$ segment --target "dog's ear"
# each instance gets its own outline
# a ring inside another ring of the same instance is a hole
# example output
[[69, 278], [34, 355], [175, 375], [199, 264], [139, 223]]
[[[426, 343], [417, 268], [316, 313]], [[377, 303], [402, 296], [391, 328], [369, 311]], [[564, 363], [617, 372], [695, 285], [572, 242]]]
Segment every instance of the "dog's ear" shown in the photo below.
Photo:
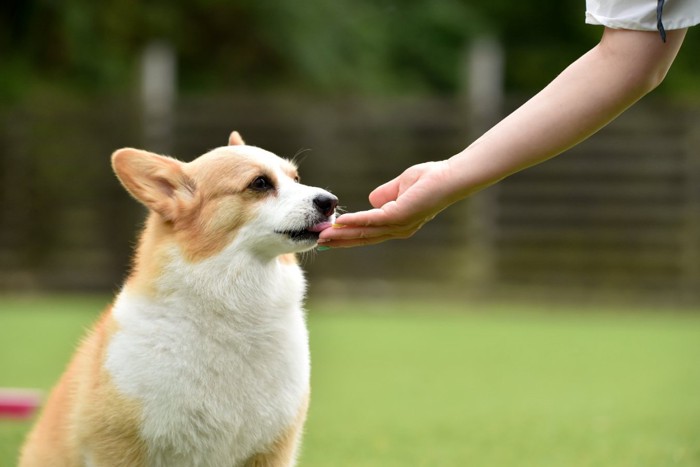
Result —
[[130, 194], [147, 207], [162, 216], [165, 220], [174, 221], [183, 210], [193, 201], [196, 188], [194, 183], [185, 173], [181, 162], [171, 158], [140, 150], [128, 148], [117, 150], [112, 156], [112, 167], [118, 178]]
[[238, 131], [234, 131], [230, 134], [229, 139], [229, 145], [245, 145], [245, 143]]

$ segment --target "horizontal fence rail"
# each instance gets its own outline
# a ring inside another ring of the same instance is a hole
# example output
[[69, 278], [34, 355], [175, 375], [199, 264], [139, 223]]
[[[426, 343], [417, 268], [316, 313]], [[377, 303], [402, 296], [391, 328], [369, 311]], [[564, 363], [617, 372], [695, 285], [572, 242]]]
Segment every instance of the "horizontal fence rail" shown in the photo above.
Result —
[[[300, 161], [303, 182], [327, 188], [338, 195], [345, 210], [368, 209], [367, 193], [414, 163], [449, 157], [466, 146], [474, 135], [465, 106], [456, 100], [420, 98], [381, 100], [352, 99], [320, 102], [300, 98], [220, 96], [180, 97], [169, 120], [168, 141], [154, 141], [146, 136], [139, 107], [130, 102], [57, 102], [0, 111], [0, 290], [115, 290], [121, 283], [144, 211], [124, 192], [110, 171], [109, 154], [121, 146], [165, 148], [174, 156], [188, 161], [216, 146], [225, 144], [230, 130], [240, 130], [247, 142]], [[650, 101], [641, 103], [587, 141], [558, 158], [522, 172], [443, 212], [411, 239], [303, 257], [316, 292], [353, 293], [368, 288], [398, 290], [393, 284], [421, 282], [426, 290], [472, 293], [534, 290], [555, 293], [620, 293], [626, 295], [670, 297], [693, 303], [700, 303], [700, 110]]]

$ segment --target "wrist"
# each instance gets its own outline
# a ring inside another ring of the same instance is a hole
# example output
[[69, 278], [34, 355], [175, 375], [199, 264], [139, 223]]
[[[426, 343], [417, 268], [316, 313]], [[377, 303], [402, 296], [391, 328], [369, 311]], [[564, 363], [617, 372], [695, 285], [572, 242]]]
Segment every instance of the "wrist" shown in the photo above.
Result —
[[451, 180], [450, 187], [451, 194], [457, 199], [464, 199], [485, 188], [499, 181], [506, 176], [488, 163], [493, 161], [481, 161], [474, 155], [475, 149], [473, 145], [446, 160], [448, 172]]

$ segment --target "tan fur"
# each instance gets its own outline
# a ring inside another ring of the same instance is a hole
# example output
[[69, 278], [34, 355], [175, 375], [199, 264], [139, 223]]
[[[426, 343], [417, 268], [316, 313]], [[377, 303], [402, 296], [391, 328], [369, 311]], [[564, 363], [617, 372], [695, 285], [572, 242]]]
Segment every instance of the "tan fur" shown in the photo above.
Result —
[[[79, 444], [86, 441], [98, 452], [104, 454], [100, 465], [125, 466], [143, 466], [144, 452], [138, 437], [138, 424], [140, 413], [138, 405], [118, 394], [102, 367], [107, 343], [117, 329], [109, 307], [101, 317], [79, 347], [67, 369], [47, 401], [46, 407], [23, 447], [19, 467], [64, 467], [83, 466], [82, 454], [78, 449]], [[109, 431], [104, 429], [104, 420], [111, 420]]]
[[296, 255], [292, 254], [287, 254], [279, 256], [279, 261], [283, 264], [296, 264], [298, 263]]
[[295, 422], [270, 448], [268, 452], [258, 454], [245, 463], [245, 467], [282, 467], [290, 465], [295, 455], [296, 440], [300, 437], [303, 426], [305, 422], [309, 403], [309, 395], [308, 393], [301, 407]]

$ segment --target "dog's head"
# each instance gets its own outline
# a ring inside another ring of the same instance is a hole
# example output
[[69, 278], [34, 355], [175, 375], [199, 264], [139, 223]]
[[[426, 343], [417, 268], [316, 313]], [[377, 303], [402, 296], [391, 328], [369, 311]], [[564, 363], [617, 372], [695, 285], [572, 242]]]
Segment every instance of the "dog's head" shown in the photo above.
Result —
[[112, 164], [117, 177], [132, 195], [152, 211], [150, 223], [156, 222], [160, 242], [176, 243], [189, 261], [197, 261], [211, 257], [230, 247], [238, 248], [267, 257], [308, 250], [316, 245], [319, 232], [333, 223], [337, 198], [325, 190], [300, 184], [296, 165], [260, 148], [245, 145], [236, 131], [229, 138], [229, 146], [217, 148], [188, 163], [144, 151], [127, 148], [116, 151], [112, 157]]

